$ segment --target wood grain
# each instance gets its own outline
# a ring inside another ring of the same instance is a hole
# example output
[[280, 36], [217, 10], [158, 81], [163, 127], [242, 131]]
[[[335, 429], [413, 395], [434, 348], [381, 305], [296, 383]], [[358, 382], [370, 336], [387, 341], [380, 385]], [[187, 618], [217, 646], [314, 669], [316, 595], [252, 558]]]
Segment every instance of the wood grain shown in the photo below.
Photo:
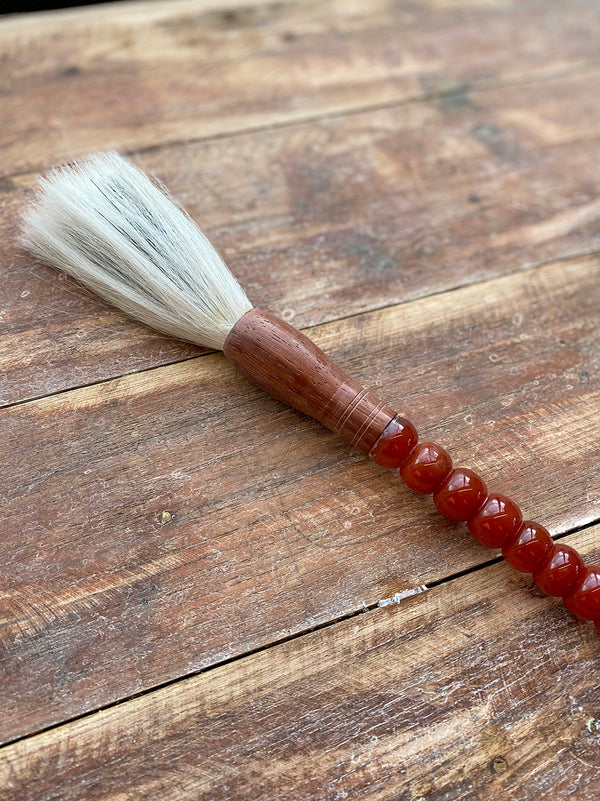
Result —
[[239, 372], [261, 389], [289, 406], [313, 418], [364, 453], [369, 454], [377, 441], [396, 416], [396, 412], [346, 374], [306, 336], [285, 322], [263, 310], [252, 309], [241, 317], [231, 330], [224, 344], [223, 353]]
[[[600, 164], [598, 160], [600, 109], [596, 96], [599, 70], [546, 83], [484, 92], [460, 92], [449, 98], [215, 141], [162, 148], [135, 158], [141, 167], [159, 176], [197, 219], [247, 289], [252, 301], [303, 327], [531, 267], [545, 261], [600, 248]], [[48, 268], [33, 264], [16, 249], [17, 219], [33, 180], [32, 176], [13, 181], [0, 196], [0, 221], [6, 233], [0, 245], [0, 402], [7, 404], [171, 362], [200, 353], [129, 322]]]
[[[343, 798], [448, 801], [543, 799], [547, 801], [588, 801], [600, 792], [600, 691], [594, 678], [600, 668], [600, 645], [592, 625], [572, 620], [558, 599], [542, 598], [526, 579], [502, 562], [392, 605], [365, 613], [3, 749], [0, 761], [0, 783], [5, 801], [21, 801], [34, 786], [36, 801], [125, 801], [202, 799], [326, 801]], [[589, 556], [599, 558], [600, 526], [567, 539]]]
[[[316, 424], [250, 387], [223, 358], [161, 337], [126, 319], [16, 249], [17, 219], [42, 168], [98, 148], [116, 147], [165, 182], [199, 221], [256, 302], [304, 329], [345, 371], [416, 422], [422, 435], [447, 445], [457, 463], [476, 468], [488, 482], [593, 560], [600, 560], [600, 332], [599, 2], [593, 0], [169, 0], [0, 19], [0, 406], [0, 447], [5, 458], [0, 483], [0, 743], [1, 801], [183, 801], [189, 799], [387, 799], [400, 801], [590, 801], [600, 795], [600, 645], [591, 625], [573, 620], [560, 601], [546, 598], [457, 526], [441, 519], [430, 503]], [[431, 588], [395, 605], [395, 596], [426, 585]]]
[[[377, 467], [314, 423], [253, 389], [215, 354], [3, 410], [0, 419], [3, 452], [10, 454], [1, 485], [4, 535], [0, 543], [2, 603], [0, 709], [0, 735], [6, 741], [342, 616], [424, 582], [436, 581], [489, 559], [489, 552], [470, 540], [465, 530], [441, 519], [427, 500], [403, 490], [396, 476]], [[447, 445], [457, 463], [476, 468], [492, 489], [504, 491], [521, 504], [526, 517], [541, 520], [556, 534], [598, 519], [600, 488], [598, 472], [600, 344], [597, 321], [599, 260], [595, 257], [564, 262], [318, 327], [310, 335], [343, 369], [415, 422], [423, 435]]]
[[597, 42], [600, 35], [600, 17], [595, 0], [555, 0], [551, 4], [540, 0], [483, 0], [446, 3], [437, 0], [348, 2], [336, 0], [222, 2], [184, 2], [126, 3], [115, 9], [91, 9], [0, 20], [0, 90], [3, 126], [0, 131], [1, 177], [44, 167], [105, 147], [130, 150], [262, 127], [364, 107], [401, 102], [413, 97], [452, 90], [459, 84], [510, 83], [572, 70], [598, 59]]

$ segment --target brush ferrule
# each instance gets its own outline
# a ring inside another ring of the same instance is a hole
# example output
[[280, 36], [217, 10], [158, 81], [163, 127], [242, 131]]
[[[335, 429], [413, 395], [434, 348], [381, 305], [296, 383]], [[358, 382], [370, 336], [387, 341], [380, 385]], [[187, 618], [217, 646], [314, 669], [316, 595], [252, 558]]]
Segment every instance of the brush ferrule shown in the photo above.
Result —
[[242, 316], [228, 335], [223, 350], [228, 359], [251, 381], [278, 399], [317, 420], [365, 453], [369, 453], [374, 444], [396, 414], [394, 410], [384, 404], [375, 396], [349, 377], [307, 337], [288, 324], [269, 313], [258, 309], [253, 309]]

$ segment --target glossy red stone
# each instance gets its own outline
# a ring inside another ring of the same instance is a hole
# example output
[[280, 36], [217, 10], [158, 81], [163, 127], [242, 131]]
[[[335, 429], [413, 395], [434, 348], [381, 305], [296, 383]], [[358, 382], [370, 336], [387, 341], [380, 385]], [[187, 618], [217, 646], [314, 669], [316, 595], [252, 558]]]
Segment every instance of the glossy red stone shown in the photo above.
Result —
[[484, 545], [490, 548], [502, 548], [515, 535], [522, 521], [522, 515], [518, 505], [505, 496], [497, 493], [492, 493], [486, 499], [483, 505], [468, 521], [468, 528], [475, 538]]
[[483, 502], [486, 496], [486, 485], [478, 474], [468, 468], [458, 468], [451, 471], [433, 495], [434, 502], [439, 511], [445, 516], [454, 521], [465, 521], [474, 514]]
[[452, 468], [452, 461], [450, 456], [444, 448], [432, 442], [423, 442], [415, 446], [400, 469], [400, 475], [405, 484], [414, 491], [425, 494], [434, 492], [448, 474]]
[[550, 555], [553, 547], [553, 542], [548, 531], [541, 524], [531, 521], [524, 521], [518, 531], [516, 538], [512, 538], [502, 549], [503, 557], [511, 566], [520, 571], [533, 573], [541, 568]]
[[418, 440], [418, 434], [412, 423], [403, 417], [396, 416], [384, 430], [375, 443], [369, 454], [379, 465], [389, 468], [399, 468], [416, 444]]
[[600, 567], [592, 565], [585, 567], [582, 578], [576, 590], [564, 599], [565, 604], [570, 611], [577, 616], [585, 620], [596, 620], [600, 619]]
[[583, 560], [576, 550], [568, 545], [560, 543], [553, 545], [549, 555], [542, 567], [533, 574], [534, 581], [541, 590], [551, 596], [565, 596], [573, 592], [579, 585], [583, 577], [584, 567]]

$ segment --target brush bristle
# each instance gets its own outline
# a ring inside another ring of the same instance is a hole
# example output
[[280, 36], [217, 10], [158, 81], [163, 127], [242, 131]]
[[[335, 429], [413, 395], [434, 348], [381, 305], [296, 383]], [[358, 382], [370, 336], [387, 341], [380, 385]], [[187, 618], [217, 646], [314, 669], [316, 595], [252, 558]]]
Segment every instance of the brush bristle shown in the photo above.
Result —
[[115, 153], [101, 153], [71, 167], [58, 168], [42, 181], [36, 201], [24, 216], [22, 244], [38, 258], [69, 274], [91, 290], [133, 317], [166, 334], [220, 350], [229, 332], [242, 315], [252, 307], [241, 287], [207, 239], [188, 215], [181, 209], [142, 172]]

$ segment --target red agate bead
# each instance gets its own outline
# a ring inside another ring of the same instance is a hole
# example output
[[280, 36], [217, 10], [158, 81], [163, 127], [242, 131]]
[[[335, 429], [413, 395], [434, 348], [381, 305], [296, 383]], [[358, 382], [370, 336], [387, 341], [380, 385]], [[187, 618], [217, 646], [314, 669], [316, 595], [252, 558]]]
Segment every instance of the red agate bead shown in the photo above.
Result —
[[497, 493], [491, 493], [481, 507], [468, 521], [468, 528], [475, 538], [484, 545], [490, 548], [502, 548], [516, 532], [522, 521], [521, 512], [517, 504], [505, 496]]
[[533, 580], [542, 591], [551, 596], [564, 596], [574, 592], [583, 577], [584, 565], [582, 558], [575, 549], [567, 544], [554, 544], [546, 561], [540, 569], [533, 574]]
[[487, 490], [484, 481], [472, 470], [465, 468], [453, 469], [435, 492], [433, 498], [435, 505], [443, 515], [454, 521], [465, 521], [475, 513], [485, 499]]
[[582, 579], [574, 592], [563, 599], [568, 609], [577, 616], [585, 620], [596, 620], [600, 619], [600, 567], [596, 566], [586, 566], [582, 575]]
[[397, 415], [387, 426], [377, 440], [371, 450], [369, 455], [381, 466], [389, 468], [398, 468], [417, 443], [418, 435], [414, 425], [408, 420]]
[[516, 538], [513, 538], [502, 547], [503, 558], [518, 571], [532, 573], [540, 569], [549, 556], [553, 546], [553, 542], [547, 529], [537, 522], [525, 521], [518, 530]]
[[400, 475], [405, 484], [414, 491], [425, 494], [434, 492], [448, 474], [452, 468], [452, 461], [450, 456], [444, 448], [432, 442], [423, 442], [415, 446], [406, 460], [400, 468]]

